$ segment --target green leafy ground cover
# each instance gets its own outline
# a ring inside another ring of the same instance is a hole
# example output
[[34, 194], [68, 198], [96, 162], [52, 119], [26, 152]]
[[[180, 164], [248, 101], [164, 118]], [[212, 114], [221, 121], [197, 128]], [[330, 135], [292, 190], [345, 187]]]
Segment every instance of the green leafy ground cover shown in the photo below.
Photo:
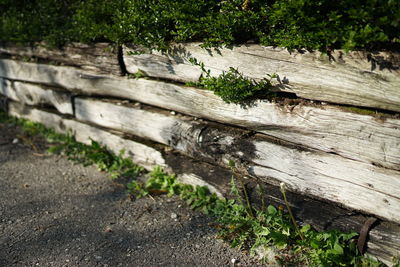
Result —
[[360, 48], [372, 49], [392, 46], [400, 42], [400, 1], [396, 0], [263, 0], [176, 0], [118, 0], [114, 1], [102, 0], [0, 0], [0, 39], [4, 41], [19, 41], [23, 42], [46, 41], [51, 44], [60, 44], [72, 41], [88, 42], [107, 41], [119, 43], [133, 43], [153, 48], [166, 49], [170, 41], [180, 42], [185, 41], [202, 41], [207, 46], [231, 45], [250, 41], [266, 45], [282, 46], [291, 49], [304, 48], [314, 50], [328, 51], [335, 48], [353, 49]]
[[[236, 199], [222, 199], [210, 193], [206, 187], [195, 187], [178, 182], [175, 175], [168, 174], [157, 166], [149, 175], [149, 179], [145, 182], [137, 181], [137, 176], [143, 174], [144, 169], [125, 157], [122, 150], [118, 156], [111, 152], [105, 147], [94, 141], [89, 145], [78, 143], [72, 136], [59, 134], [50, 129], [46, 129], [43, 125], [25, 120], [9, 117], [5, 112], [0, 112], [0, 123], [9, 123], [21, 126], [25, 134], [24, 142], [35, 136], [40, 135], [52, 144], [48, 150], [53, 153], [62, 153], [75, 162], [87, 165], [96, 165], [101, 171], [105, 171], [111, 174], [111, 178], [129, 180], [126, 186], [127, 192], [135, 198], [153, 196], [160, 194], [177, 195], [194, 209], [199, 210], [215, 218], [219, 232], [219, 237], [225, 240], [235, 247], [248, 250], [254, 255], [261, 248], [269, 253], [269, 259], [277, 262], [285, 266], [384, 266], [382, 264], [360, 255], [357, 250], [355, 240], [357, 233], [344, 233], [336, 231], [317, 232], [309, 225], [299, 226], [290, 211], [290, 207], [274, 207], [263, 202], [261, 207], [254, 207], [244, 192], [240, 177], [232, 173], [232, 193], [236, 195]], [[284, 200], [286, 198], [284, 184], [281, 189]], [[235, 167], [232, 161], [230, 165], [233, 172]], [[260, 196], [264, 193], [259, 186]]]

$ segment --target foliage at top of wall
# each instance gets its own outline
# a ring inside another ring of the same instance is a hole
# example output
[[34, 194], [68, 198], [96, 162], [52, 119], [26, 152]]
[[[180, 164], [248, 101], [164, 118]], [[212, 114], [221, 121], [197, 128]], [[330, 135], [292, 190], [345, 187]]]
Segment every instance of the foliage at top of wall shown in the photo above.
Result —
[[371, 49], [392, 47], [400, 42], [400, 0], [339, 0], [335, 1], [323, 0], [211, 0], [114, 0], [0, 0], [0, 40], [25, 42], [46, 41], [53, 45], [58, 45], [71, 41], [89, 42], [106, 41], [121, 43], [133, 43], [151, 48], [166, 49], [170, 41], [202, 41], [207, 46], [229, 45], [251, 41], [266, 45], [282, 46], [291, 49], [305, 48], [311, 50], [320, 50], [325, 51], [335, 48], [353, 49], [360, 48]]

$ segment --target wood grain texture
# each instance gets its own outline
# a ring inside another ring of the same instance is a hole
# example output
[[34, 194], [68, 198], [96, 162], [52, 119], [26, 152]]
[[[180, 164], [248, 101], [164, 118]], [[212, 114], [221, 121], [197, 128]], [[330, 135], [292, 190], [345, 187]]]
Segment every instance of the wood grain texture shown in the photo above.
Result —
[[42, 43], [37, 43], [32, 46], [20, 45], [12, 43], [4, 43], [0, 43], [0, 54], [7, 54], [12, 56], [25, 57], [43, 60], [59, 64], [75, 66], [85, 70], [94, 71], [99, 73], [121, 75], [121, 70], [118, 58], [118, 47], [115, 45], [107, 43], [84, 44], [80, 43], [69, 43], [60, 48], [51, 48]]
[[[178, 178], [184, 182], [188, 182], [197, 185], [207, 185], [216, 192], [228, 196], [230, 191], [229, 185], [231, 172], [210, 164], [192, 161], [187, 157], [171, 151], [167, 152], [139, 143], [123, 138], [115, 133], [110, 133], [104, 129], [84, 124], [80, 122], [63, 118], [59, 115], [46, 111], [25, 106], [14, 102], [10, 102], [9, 109], [10, 114], [43, 123], [52, 128], [64, 133], [69, 129], [75, 133], [80, 142], [89, 143], [89, 137], [102, 143], [114, 146], [114, 144], [122, 144], [130, 150], [131, 146], [135, 150], [128, 152], [133, 158], [146, 160], [145, 167], [150, 169], [155, 162], [178, 174]], [[329, 202], [323, 202], [290, 192], [288, 192], [288, 200], [296, 216], [299, 220], [312, 225], [319, 230], [339, 229], [343, 231], [358, 231], [367, 218], [354, 212], [341, 208]], [[382, 222], [372, 229], [368, 243], [368, 254], [377, 257], [389, 266], [392, 258], [400, 251], [400, 225], [388, 222]], [[280, 191], [278, 186], [264, 184], [265, 198], [266, 202], [277, 206], [284, 205]], [[260, 202], [260, 197], [255, 189], [256, 181], [247, 179], [247, 185], [250, 195], [251, 201]], [[116, 146], [114, 152], [118, 152], [120, 147]], [[140, 154], [145, 150], [144, 157]], [[142, 145], [146, 149], [140, 149]]]
[[122, 149], [125, 150], [125, 155], [130, 157], [135, 162], [149, 169], [157, 165], [164, 167], [166, 167], [165, 162], [160, 152], [145, 145], [129, 140], [123, 138], [117, 135], [95, 127], [76, 121], [77, 120], [66, 119], [59, 115], [46, 111], [31, 107], [24, 106], [16, 103], [10, 103], [9, 110], [9, 114], [13, 116], [22, 117], [29, 120], [42, 123], [47, 127], [51, 128], [60, 133], [66, 134], [69, 133], [73, 134], [78, 142], [90, 145], [92, 140], [97, 141], [106, 146], [112, 151], [118, 154]]
[[193, 65], [187, 60], [192, 57], [205, 64], [205, 68], [210, 70], [212, 75], [216, 76], [232, 67], [236, 68], [247, 76], [256, 79], [262, 79], [268, 74], [276, 73], [280, 76], [281, 84], [278, 89], [285, 92], [295, 93], [299, 97], [314, 100], [325, 101], [333, 103], [375, 108], [400, 112], [400, 106], [400, 54], [379, 53], [369, 54], [358, 52], [347, 54], [342, 51], [338, 51], [329, 56], [316, 52], [289, 52], [282, 48], [265, 47], [257, 45], [248, 45], [236, 46], [231, 49], [225, 48], [208, 50], [201, 48], [199, 43], [176, 44], [167, 55], [159, 52], [137, 55], [131, 55], [135, 49], [124, 47], [124, 61], [128, 72], [134, 73], [140, 70], [150, 77], [169, 79], [182, 82], [197, 81], [201, 74], [200, 68]]
[[[172, 173], [178, 174], [178, 180], [196, 186], [207, 186], [211, 192], [216, 193], [218, 196], [223, 197], [221, 190], [226, 193], [227, 189], [218, 185], [222, 182], [214, 182], [209, 176], [222, 172], [219, 169], [208, 164], [191, 162], [191, 160], [183, 157], [177, 157], [164, 152], [159, 147], [158, 149], [123, 137], [123, 133], [112, 132], [71, 119], [64, 118], [60, 115], [44, 110], [14, 102], [9, 102], [8, 113], [13, 116], [26, 119], [43, 124], [47, 127], [54, 129], [57, 132], [65, 134], [69, 133], [74, 135], [76, 141], [90, 145], [93, 140], [98, 142], [117, 154], [124, 150], [125, 152], [124, 156], [130, 158], [136, 163], [151, 171], [154, 167], [159, 166]], [[187, 165], [191, 165], [191, 168], [181, 168], [177, 166], [182, 164], [186, 161], [190, 161]], [[200, 176], [197, 169], [203, 169], [205, 168], [211, 171], [207, 176], [207, 172], [202, 171]], [[177, 164], [172, 162], [177, 160], [181, 161]]]
[[75, 112], [77, 119], [105, 127], [129, 133], [167, 145], [181, 152], [194, 158], [225, 166], [229, 160], [233, 160], [241, 165], [242, 172], [257, 178], [264, 182], [277, 184], [284, 181], [292, 191], [335, 202], [340, 205], [369, 214], [373, 214], [390, 221], [400, 222], [400, 172], [379, 167], [351, 160], [332, 154], [296, 147], [292, 144], [258, 135], [248, 138], [248, 132], [242, 130], [200, 121], [195, 121], [189, 117], [179, 115], [174, 116], [149, 109], [141, 109], [93, 99], [75, 98]]
[[[369, 234], [369, 238], [367, 253], [371, 255], [376, 256], [383, 262], [389, 266], [393, 266], [393, 259], [400, 256], [400, 225], [393, 225], [387, 222], [380, 222], [375, 228], [371, 229]], [[387, 243], [383, 240], [390, 240], [393, 242]]]
[[56, 108], [60, 113], [67, 114], [73, 114], [72, 99], [70, 93], [50, 89], [39, 85], [7, 80], [0, 77], [0, 93], [15, 101], [18, 101], [30, 105], [50, 105]]
[[245, 108], [238, 105], [225, 103], [211, 92], [190, 87], [184, 87], [164, 82], [141, 79], [137, 80], [118, 77], [93, 74], [69, 67], [59, 67], [40, 64], [25, 63], [9, 60], [0, 60], [0, 76], [13, 79], [59, 86], [80, 94], [110, 96], [129, 99], [198, 117], [245, 128], [307, 147], [340, 155], [344, 157], [396, 170], [400, 170], [400, 120], [393, 118], [381, 119], [368, 115], [362, 115], [346, 111], [338, 107], [327, 105], [314, 106], [299, 104], [293, 104], [282, 105], [265, 101], [255, 101], [252, 106]]

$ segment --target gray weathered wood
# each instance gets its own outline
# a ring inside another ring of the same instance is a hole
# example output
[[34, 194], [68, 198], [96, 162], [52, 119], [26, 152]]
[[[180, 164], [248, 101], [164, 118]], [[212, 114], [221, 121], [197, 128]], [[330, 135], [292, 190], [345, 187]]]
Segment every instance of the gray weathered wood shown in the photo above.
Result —
[[72, 105], [71, 94], [67, 92], [58, 91], [43, 87], [39, 85], [20, 82], [12, 81], [0, 78], [0, 93], [4, 95], [13, 100], [28, 104], [29, 105], [50, 105], [56, 108], [60, 113], [69, 114], [73, 114], [73, 109]]
[[75, 116], [80, 120], [129, 133], [167, 145], [185, 154], [225, 166], [230, 159], [243, 164], [243, 172], [256, 177], [267, 183], [274, 183], [285, 182], [291, 190], [315, 197], [332, 201], [349, 208], [376, 215], [391, 221], [400, 222], [400, 172], [379, 167], [347, 159], [336, 155], [310, 150], [305, 150], [260, 135], [250, 138], [246, 138], [246, 132], [230, 128], [192, 120], [190, 117], [169, 115], [147, 109], [142, 109], [120, 105], [114, 103], [91, 99], [75, 98]]
[[0, 43], [0, 54], [6, 54], [14, 56], [44, 59], [45, 60], [58, 64], [62, 64], [79, 67], [83, 69], [95, 71], [99, 73], [121, 75], [121, 70], [118, 58], [118, 48], [115, 44], [103, 43], [88, 44], [76, 43], [69, 43], [61, 48], [51, 48], [42, 43], [37, 43], [32, 46], [21, 45], [12, 43]]
[[[381, 222], [377, 227], [372, 229], [369, 234], [368, 251], [369, 254], [376, 256], [383, 262], [389, 266], [393, 266], [394, 261], [394, 257], [400, 257], [400, 225], [393, 225], [389, 223], [385, 222]], [[391, 240], [394, 242], [388, 243], [384, 240]]]
[[[201, 70], [188, 62], [188, 58], [193, 57], [204, 63], [214, 76], [235, 66], [246, 75], [258, 79], [265, 77], [266, 73], [278, 73], [283, 81], [281, 90], [294, 93], [300, 97], [336, 103], [400, 111], [400, 94], [397, 89], [400, 84], [400, 54], [382, 52], [376, 53], [335, 51], [330, 56], [316, 52], [289, 52], [281, 48], [264, 47], [257, 45], [243, 45], [229, 49], [225, 48], [217, 49], [202, 49], [199, 43], [175, 44], [167, 56], [160, 52], [137, 55], [129, 53], [137, 50], [125, 47], [124, 52], [124, 61], [128, 71], [132, 73], [141, 70], [151, 77], [171, 79], [183, 82], [190, 81], [197, 81], [201, 74]], [[8, 43], [1, 43], [0, 48], [0, 53], [21, 56], [40, 58], [55, 62], [75, 66], [105, 74], [121, 74], [121, 68], [118, 58], [118, 47], [107, 43], [98, 43], [89, 45], [78, 43], [70, 43], [59, 49], [46, 47], [46, 44], [39, 43], [31, 47]]]
[[167, 167], [161, 153], [154, 149], [142, 144], [129, 140], [123, 138], [117, 135], [95, 127], [73, 120], [63, 118], [59, 115], [38, 109], [32, 108], [14, 103], [10, 103], [9, 110], [9, 114], [13, 116], [22, 117], [29, 120], [41, 123], [48, 127], [65, 134], [70, 133], [74, 135], [77, 141], [86, 144], [91, 144], [92, 139], [106, 146], [112, 151], [118, 154], [121, 150], [125, 150], [125, 155], [130, 157], [135, 162], [149, 169], [157, 165], [164, 167]]
[[[12, 115], [40, 122], [59, 131], [64, 133], [69, 129], [77, 134], [77, 138], [82, 142], [89, 143], [91, 138], [108, 145], [121, 144], [129, 149], [135, 147], [133, 151], [127, 152], [134, 158], [140, 160], [145, 158], [145, 167], [151, 168], [153, 163], [157, 163], [179, 174], [178, 178], [183, 181], [200, 185], [204, 185], [204, 181], [218, 192], [229, 194], [230, 171], [225, 171], [213, 165], [202, 166], [207, 163], [200, 163], [197, 161], [190, 161], [188, 158], [176, 153], [160, 153], [159, 150], [146, 146], [146, 149], [137, 148], [136, 144], [143, 146], [134, 141], [133, 147], [131, 141], [93, 126], [86, 125], [79, 122], [62, 118], [58, 115], [25, 106], [11, 101], [9, 111]], [[288, 192], [288, 199], [297, 218], [305, 223], [309, 223], [320, 230], [335, 229], [339, 229], [343, 231], [358, 231], [367, 218], [357, 214], [328, 203], [321, 202]], [[375, 227], [371, 232], [368, 244], [368, 253], [377, 257], [385, 263], [390, 265], [392, 257], [396, 255], [400, 249], [400, 225], [387, 222], [383, 222]], [[274, 205], [284, 205], [280, 191], [279, 186], [265, 185], [266, 201]], [[249, 188], [253, 193], [250, 199], [257, 198], [259, 201], [259, 194], [254, 190]], [[117, 152], [121, 149], [117, 146], [114, 151]], [[144, 157], [140, 154], [145, 150]], [[149, 158], [151, 156], [155, 158]]]
[[129, 157], [136, 163], [150, 170], [156, 166], [168, 167], [165, 162], [164, 158], [160, 152], [152, 148], [137, 142], [132, 141], [98, 128], [81, 123], [74, 120], [64, 120], [62, 121], [66, 128], [71, 130], [77, 141], [87, 144], [91, 144], [91, 140], [96, 140], [117, 154], [124, 149], [125, 153], [124, 156]]
[[[154, 167], [159, 166], [170, 172], [179, 174], [177, 178], [182, 182], [193, 185], [206, 186], [214, 193], [223, 198], [223, 196], [220, 190], [223, 189], [211, 182], [206, 182], [211, 179], [205, 179], [198, 174], [193, 173], [186, 169], [184, 173], [176, 164], [171, 164], [171, 161], [176, 160], [176, 157], [170, 160], [170, 156], [164, 154], [157, 149], [147, 145], [128, 139], [122, 137], [123, 133], [118, 134], [107, 131], [75, 120], [63, 118], [62, 116], [43, 110], [32, 107], [25, 106], [15, 102], [10, 102], [8, 110], [9, 114], [16, 117], [21, 117], [33, 121], [38, 122], [60, 133], [68, 134], [73, 134], [76, 140], [79, 142], [90, 145], [93, 140], [98, 142], [105, 146], [112, 151], [117, 154], [124, 150], [125, 152], [124, 156], [130, 158], [136, 163], [151, 171]], [[214, 167], [206, 167], [214, 172]], [[196, 165], [196, 163], [191, 162], [190, 165]], [[206, 176], [202, 171], [203, 176]], [[198, 168], [205, 168], [203, 166]]]
[[275, 73], [279, 75], [282, 82], [280, 89], [285, 92], [295, 93], [298, 97], [335, 103], [390, 110], [400, 112], [400, 104], [400, 54], [380, 53], [367, 55], [361, 52], [353, 52], [347, 55], [342, 51], [338, 51], [329, 56], [316, 52], [290, 53], [282, 48], [265, 47], [257, 45], [244, 45], [231, 48], [223, 48], [216, 50], [212, 49], [206, 50], [200, 47], [200, 43], [189, 43], [187, 44], [177, 44], [168, 55], [156, 51], [152, 53], [137, 55], [130, 54], [136, 49], [124, 48], [124, 61], [128, 72], [134, 73], [140, 70], [151, 77], [170, 79], [183, 82], [190, 81], [197, 81], [201, 74], [200, 67], [192, 66], [188, 59], [192, 57], [205, 64], [206, 69], [210, 70], [212, 75], [216, 76], [232, 67], [236, 68], [247, 76], [257, 79], [262, 79], [268, 74]]
[[301, 145], [331, 153], [335, 153], [344, 157], [393, 169], [400, 170], [400, 120], [393, 118], [380, 119], [372, 116], [352, 113], [330, 105], [313, 106], [300, 104], [292, 104], [283, 105], [266, 101], [256, 101], [253, 106], [246, 108], [233, 104], [226, 104], [211, 92], [190, 87], [184, 87], [167, 83], [142, 79], [136, 80], [119, 77], [89, 74], [70, 67], [59, 67], [40, 64], [25, 63], [9, 60], [0, 60], [0, 75], [7, 78], [64, 87], [69, 90], [88, 95], [102, 95], [130, 99], [194, 116], [243, 127]]

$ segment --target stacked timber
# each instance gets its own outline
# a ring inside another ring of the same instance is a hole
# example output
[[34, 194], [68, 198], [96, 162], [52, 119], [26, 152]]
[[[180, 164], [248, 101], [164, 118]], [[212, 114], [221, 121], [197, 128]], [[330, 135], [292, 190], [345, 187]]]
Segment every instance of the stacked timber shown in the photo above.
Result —
[[107, 43], [97, 43], [90, 45], [79, 43], [71, 43], [67, 44], [61, 49], [52, 48], [44, 43], [37, 43], [32, 46], [18, 45], [11, 43], [0, 43], [0, 52], [3, 56], [6, 55], [12, 58], [41, 62], [45, 62], [53, 64], [71, 66], [90, 71], [94, 71], [98, 73], [120, 75], [125, 70], [121, 70], [120, 65], [122, 49], [114, 45]]
[[[382, 220], [370, 233], [368, 252], [387, 263], [400, 251], [400, 116], [400, 73], [397, 55], [381, 53], [371, 55], [359, 52], [347, 54], [337, 52], [328, 56], [316, 53], [289, 53], [285, 50], [251, 45], [215, 51], [200, 49], [199, 44], [178, 45], [168, 53], [151, 52], [138, 55], [129, 48], [110, 50], [106, 44], [99, 44], [92, 47], [73, 43], [62, 51], [8, 46], [0, 48], [5, 56], [0, 62], [0, 93], [9, 99], [8, 112], [13, 115], [40, 122], [61, 132], [73, 131], [78, 141], [88, 143], [93, 138], [117, 152], [123, 149], [135, 161], [149, 169], [157, 164], [178, 174], [183, 181], [208, 186], [221, 196], [229, 194], [229, 170], [226, 164], [232, 160], [237, 164], [237, 171], [246, 178], [249, 186], [259, 183], [268, 188], [266, 197], [272, 204], [282, 204], [278, 186], [283, 181], [291, 191], [289, 198], [298, 219], [311, 224], [318, 229], [359, 230], [368, 217], [373, 216]], [[283, 101], [258, 100], [247, 107], [226, 103], [209, 91], [187, 86], [183, 82], [195, 81], [202, 75], [201, 70], [188, 61], [193, 57], [204, 63], [214, 76], [231, 67], [237, 68], [247, 76], [260, 80], [267, 73], [277, 73], [281, 78], [279, 90], [293, 93], [300, 98]], [[132, 73], [139, 71], [147, 75], [146, 79], [131, 79], [117, 75], [125, 71]], [[19, 61], [20, 56], [47, 59], [36, 63]], [[370, 108], [359, 109], [347, 105]]]
[[278, 74], [282, 82], [281, 91], [293, 93], [302, 98], [329, 102], [338, 104], [342, 104], [396, 111], [400, 112], [400, 54], [384, 52], [369, 53], [356, 51], [348, 53], [338, 50], [328, 55], [317, 52], [298, 51], [290, 53], [285, 49], [259, 46], [260, 45], [246, 45], [235, 47], [231, 49], [203, 49], [199, 43], [178, 44], [171, 48], [169, 53], [154, 52], [137, 55], [128, 46], [124, 50], [124, 59], [127, 71], [133, 73], [139, 70], [152, 77], [161, 78], [185, 82], [190, 81], [197, 81], [202, 74], [202, 70], [190, 62], [190, 58], [194, 58], [198, 61], [203, 63], [206, 69], [210, 70], [211, 75], [218, 75], [232, 67], [237, 69], [249, 78], [262, 79], [268, 74]]

